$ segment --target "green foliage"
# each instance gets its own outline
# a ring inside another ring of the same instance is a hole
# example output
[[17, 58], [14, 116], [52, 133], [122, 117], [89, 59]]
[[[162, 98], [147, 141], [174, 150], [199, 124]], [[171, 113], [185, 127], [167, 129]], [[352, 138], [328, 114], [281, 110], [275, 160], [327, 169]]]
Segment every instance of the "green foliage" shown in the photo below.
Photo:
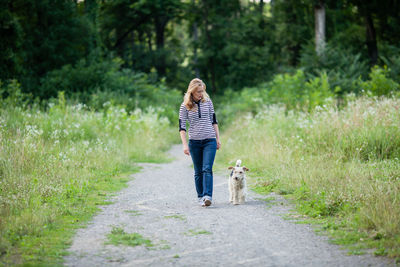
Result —
[[380, 56], [381, 61], [385, 64], [390, 71], [391, 72], [387, 73], [391, 79], [392, 79], [398, 83], [400, 83], [400, 49], [398, 46], [387, 44], [389, 43], [384, 43], [379, 46]]
[[30, 102], [32, 101], [32, 98], [30, 94], [26, 94], [21, 91], [21, 85], [18, 81], [13, 79], [14, 80], [10, 80], [6, 83], [4, 85], [0, 79], [0, 99], [3, 99], [0, 103], [0, 108], [9, 106], [11, 107], [15, 106], [24, 107]]
[[144, 110], [151, 106], [155, 108], [160, 116], [167, 117], [171, 123], [176, 121], [176, 112], [183, 98], [177, 90], [169, 88], [162, 82], [155, 83], [150, 75], [142, 73], [135, 73], [129, 69], [121, 69], [121, 62], [117, 60], [92, 63], [81, 60], [76, 66], [67, 65], [60, 69], [50, 72], [42, 81], [42, 94], [47, 97], [54, 96], [59, 91], [64, 91], [70, 99], [74, 98], [76, 102], [82, 102], [97, 110], [106, 109], [108, 104], [124, 106], [127, 111], [132, 111], [136, 109], [140, 109]]
[[[353, 82], [360, 77], [365, 80], [369, 67], [366, 62], [372, 60], [371, 49], [380, 57], [377, 63], [381, 65], [385, 64], [392, 70], [391, 78], [398, 83], [399, 65], [398, 51], [399, 35], [398, 3], [380, 4], [355, 1], [325, 1], [327, 48], [322, 56], [316, 56], [314, 44], [315, 27], [314, 10], [316, 2], [312, 0], [296, 1], [291, 0], [261, 1], [242, 1], [236, 0], [210, 1], [148, 0], [134, 1], [122, 0], [91, 1], [5, 0], [0, 5], [0, 34], [4, 37], [0, 45], [0, 80], [17, 79], [22, 85], [23, 91], [44, 99], [56, 97], [58, 89], [65, 91], [67, 96], [74, 91], [87, 96], [97, 91], [107, 93], [105, 97], [109, 97], [109, 91], [104, 91], [103, 86], [109, 78], [113, 83], [106, 86], [112, 89], [119, 79], [127, 80], [127, 76], [143, 72], [173, 88], [185, 89], [189, 80], [196, 76], [203, 78], [213, 95], [223, 95], [226, 87], [237, 91], [244, 87], [253, 87], [269, 81], [275, 73], [302, 67], [308, 80], [326, 73], [331, 87], [343, 95], [360, 89]], [[376, 28], [376, 36], [365, 37], [367, 17], [374, 17], [368, 26]], [[110, 69], [120, 77], [115, 79], [105, 76]], [[116, 67], [110, 58], [120, 61]], [[79, 75], [78, 70], [88, 77]], [[374, 50], [376, 41], [378, 50]], [[58, 86], [67, 88], [54, 89]]]
[[270, 89], [268, 92], [268, 98], [271, 103], [284, 103], [287, 109], [301, 109], [305, 108], [309, 110], [313, 109], [316, 106], [324, 104], [327, 98], [334, 96], [330, 90], [330, 87], [326, 73], [322, 73], [320, 77], [316, 77], [308, 82], [303, 71], [299, 70], [291, 76], [290, 74], [276, 75], [272, 81], [267, 85]]
[[[181, 38], [175, 38], [174, 31], [167, 28], [171, 22], [177, 23], [184, 9], [184, 2], [177, 0], [137, 1], [116, 0], [118, 1], [103, 1], [99, 18], [101, 27], [100, 30], [103, 41], [110, 51], [115, 51], [118, 57], [123, 60], [123, 66], [140, 72], [145, 72], [149, 73], [157, 70], [158, 77], [165, 78], [169, 81], [177, 77], [173, 77], [179, 70], [179, 63], [184, 59], [180, 58], [183, 53], [176, 53]], [[156, 45], [153, 49], [153, 41]]]
[[275, 1], [272, 7], [272, 18], [271, 22], [276, 25], [271, 32], [274, 40], [273, 53], [279, 54], [278, 62], [285, 66], [297, 66], [301, 55], [301, 47], [307, 43], [307, 40], [313, 39], [314, 35], [313, 28], [314, 30], [314, 19], [313, 15], [314, 7], [314, 2], [309, 0], [299, 2], [293, 0], [285, 1], [279, 0], [281, 1]]
[[375, 66], [371, 71], [369, 75], [370, 80], [366, 81], [360, 81], [359, 84], [360, 88], [366, 92], [372, 95], [376, 96], [389, 95], [392, 93], [399, 93], [400, 85], [388, 77], [390, 70], [386, 66], [382, 68]]
[[[276, 68], [275, 55], [270, 51], [271, 47], [266, 45], [274, 39], [266, 33], [272, 26], [268, 23], [264, 22], [263, 18], [253, 11], [248, 11], [242, 15], [241, 19], [236, 19], [224, 25], [225, 28], [222, 29], [230, 32], [229, 37], [225, 39], [224, 47], [221, 52], [223, 56], [214, 58], [222, 63], [218, 72], [225, 73], [218, 78], [217, 76], [219, 87], [225, 88], [226, 87], [236, 89], [252, 86], [268, 80], [274, 72]], [[219, 32], [220, 35], [225, 35], [224, 32]], [[231, 31], [233, 27], [236, 31]]]
[[300, 61], [300, 65], [308, 77], [320, 76], [322, 72], [327, 74], [331, 88], [335, 88], [335, 93], [342, 94], [352, 92], [358, 93], [360, 89], [354, 82], [361, 77], [363, 79], [367, 77], [368, 67], [366, 60], [362, 58], [360, 53], [355, 53], [348, 49], [344, 49], [330, 44], [327, 44], [323, 53], [320, 57], [317, 55], [311, 42], [309, 45], [304, 47]]
[[0, 6], [0, 36], [2, 36], [2, 40], [0, 43], [0, 79], [9, 79], [13, 78], [16, 73], [20, 73], [21, 69], [20, 62], [21, 58], [18, 52], [22, 44], [22, 36], [21, 26], [18, 20], [8, 8], [11, 1], [1, 1]]
[[[70, 95], [77, 92], [84, 93], [89, 95], [98, 88], [104, 90], [105, 85], [108, 81], [108, 77], [109, 75], [119, 71], [120, 66], [117, 61], [107, 61], [95, 63], [96, 62], [88, 62], [85, 60], [80, 60], [75, 66], [69, 65], [65, 65], [60, 69], [51, 71], [42, 79], [41, 92], [42, 98], [49, 98], [57, 96], [57, 91], [63, 91]], [[118, 80], [113, 80], [114, 82], [118, 82]], [[115, 88], [110, 88], [111, 90]]]
[[269, 85], [270, 89], [268, 93], [269, 97], [273, 103], [281, 103], [285, 104], [288, 109], [298, 108], [303, 106], [304, 102], [303, 96], [305, 89], [306, 78], [303, 71], [299, 70], [293, 75], [287, 74], [280, 74], [275, 76], [272, 81]]
[[304, 214], [310, 217], [333, 216], [338, 212], [342, 210], [342, 204], [339, 200], [335, 201], [331, 201], [328, 199], [326, 199], [326, 191], [319, 191], [315, 194], [311, 193], [310, 190], [304, 181], [300, 186], [295, 189], [293, 193], [294, 198], [297, 200], [297, 208]]
[[257, 87], [249, 88], [244, 88], [239, 95], [232, 91], [226, 91], [224, 95], [218, 100], [225, 104], [218, 106], [218, 116], [222, 118], [222, 123], [228, 123], [234, 119], [238, 112], [244, 113], [249, 112], [254, 115], [261, 111], [265, 106], [273, 104], [284, 104], [286, 110], [306, 110], [311, 111], [317, 106], [322, 106], [327, 103], [330, 103], [334, 95], [331, 90], [330, 84], [326, 73], [321, 73], [320, 77], [314, 77], [308, 81], [305, 74], [302, 70], [298, 70], [293, 74], [278, 74], [274, 76], [271, 82], [261, 84]]
[[305, 93], [304, 100], [309, 111], [313, 110], [315, 107], [319, 106], [323, 106], [327, 101], [327, 99], [335, 97], [331, 90], [330, 84], [328, 80], [328, 77], [326, 73], [322, 73], [320, 77], [316, 77], [305, 84]]
[[77, 2], [65, 0], [57, 1], [38, 0], [18, 1], [11, 1], [7, 0], [2, 2], [5, 6], [1, 13], [6, 16], [6, 23], [3, 28], [9, 36], [6, 42], [2, 43], [5, 47], [0, 50], [8, 53], [6, 60], [8, 68], [5, 72], [1, 71], [0, 78], [14, 78], [19, 80], [26, 91], [38, 95], [37, 88], [39, 84], [39, 80], [46, 73], [51, 70], [60, 68], [66, 64], [72, 64], [86, 55], [90, 40], [93, 33], [90, 22], [77, 12]]

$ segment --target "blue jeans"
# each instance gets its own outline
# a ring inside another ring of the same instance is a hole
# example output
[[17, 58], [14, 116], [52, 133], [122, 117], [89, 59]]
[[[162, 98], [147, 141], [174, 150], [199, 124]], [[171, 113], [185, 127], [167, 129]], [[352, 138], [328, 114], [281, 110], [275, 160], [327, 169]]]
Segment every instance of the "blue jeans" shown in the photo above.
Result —
[[216, 153], [217, 147], [216, 138], [210, 138], [212, 139], [196, 140], [189, 140], [189, 146], [190, 154], [192, 158], [195, 173], [194, 175], [197, 194], [199, 198], [206, 196], [212, 197], [213, 189], [213, 174], [212, 169]]

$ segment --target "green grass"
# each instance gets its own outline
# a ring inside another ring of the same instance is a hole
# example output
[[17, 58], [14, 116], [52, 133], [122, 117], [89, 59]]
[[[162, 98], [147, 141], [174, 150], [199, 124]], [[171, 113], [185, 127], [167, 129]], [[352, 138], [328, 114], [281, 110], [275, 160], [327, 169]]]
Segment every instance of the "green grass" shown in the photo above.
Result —
[[111, 233], [107, 235], [108, 241], [106, 244], [118, 245], [122, 245], [135, 247], [136, 246], [143, 245], [147, 247], [152, 247], [153, 245], [151, 241], [151, 240], [143, 238], [143, 236], [137, 233], [132, 233], [130, 234], [125, 232], [122, 228], [118, 227], [114, 227], [111, 232]]
[[138, 211], [134, 210], [125, 210], [125, 212], [130, 214], [132, 216], [138, 216], [143, 214]]
[[45, 112], [36, 107], [24, 108], [9, 106], [0, 107], [0, 265], [46, 265], [55, 266], [62, 265], [64, 256], [76, 229], [83, 227], [99, 210], [98, 206], [111, 204], [109, 197], [126, 186], [128, 181], [132, 179], [132, 173], [137, 172], [136, 163], [148, 161], [155, 162], [165, 162], [169, 160], [163, 153], [178, 137], [167, 121], [157, 117], [157, 113], [136, 112], [129, 115], [123, 108], [110, 105], [102, 112], [94, 112], [81, 105], [68, 106], [62, 98]]
[[164, 218], [171, 219], [177, 219], [182, 221], [186, 221], [186, 216], [179, 214], [176, 214], [172, 215], [164, 216]]
[[[334, 105], [319, 107], [309, 113], [288, 111], [280, 106], [268, 106], [253, 117], [248, 116], [225, 130], [221, 138], [224, 146], [218, 154], [217, 163], [222, 168], [234, 164], [239, 157], [245, 166], [249, 168], [250, 187], [258, 193], [267, 195], [273, 191], [286, 196], [294, 202], [298, 212], [317, 222], [324, 223], [324, 220], [331, 220], [329, 226], [324, 230], [342, 245], [355, 246], [362, 244], [368, 249], [376, 250], [376, 254], [399, 258], [400, 254], [400, 126], [399, 99], [391, 98], [361, 98], [350, 102], [339, 111]], [[361, 248], [357, 248], [355, 253], [361, 253]], [[379, 240], [373, 239], [376, 235], [380, 236]]]
[[208, 231], [201, 229], [195, 230], [197, 229], [189, 229], [188, 231], [183, 234], [191, 236], [202, 235], [211, 235], [212, 233]]

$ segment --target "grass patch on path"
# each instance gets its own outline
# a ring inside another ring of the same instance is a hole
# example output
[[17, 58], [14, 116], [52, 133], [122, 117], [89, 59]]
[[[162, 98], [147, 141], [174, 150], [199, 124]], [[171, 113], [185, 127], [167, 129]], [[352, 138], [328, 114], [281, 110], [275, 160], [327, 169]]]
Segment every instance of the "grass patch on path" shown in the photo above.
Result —
[[170, 215], [164, 216], [164, 218], [169, 219], [175, 219], [183, 221], [186, 221], [186, 216], [184, 215], [178, 214], [174, 214], [176, 215]]
[[211, 235], [212, 233], [208, 231], [200, 229], [196, 230], [197, 229], [191, 229], [186, 232], [183, 234], [190, 236], [205, 235]]
[[143, 214], [139, 212], [141, 211], [133, 210], [125, 210], [124, 212], [128, 213], [132, 216], [139, 216]]
[[123, 245], [135, 247], [136, 246], [143, 245], [147, 247], [152, 247], [154, 246], [151, 241], [151, 240], [143, 238], [143, 236], [137, 233], [126, 233], [122, 228], [118, 227], [114, 227], [111, 232], [111, 233], [107, 235], [108, 240], [109, 241], [104, 244]]

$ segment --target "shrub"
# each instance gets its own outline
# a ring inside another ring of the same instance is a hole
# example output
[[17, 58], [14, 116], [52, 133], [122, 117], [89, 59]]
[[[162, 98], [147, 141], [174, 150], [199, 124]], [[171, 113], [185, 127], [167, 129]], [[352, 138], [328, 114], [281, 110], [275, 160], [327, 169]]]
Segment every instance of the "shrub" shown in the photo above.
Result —
[[114, 105], [122, 105], [128, 111], [132, 111], [139, 108], [144, 110], [150, 106], [155, 107], [160, 115], [168, 118], [171, 122], [176, 120], [176, 111], [179, 107], [180, 102], [182, 98], [178, 90], [174, 89], [168, 88], [163, 81], [156, 83], [150, 75], [143, 73], [136, 73], [129, 69], [124, 69], [120, 70], [122, 63], [117, 60], [100, 62], [89, 64], [83, 59], [76, 66], [67, 65], [60, 69], [50, 72], [42, 81], [42, 94], [47, 98], [56, 96], [58, 91], [64, 91], [68, 99], [74, 99], [74, 102], [86, 104], [96, 110], [102, 110], [104, 103], [108, 102]]
[[390, 78], [389, 77], [390, 70], [386, 66], [382, 68], [375, 66], [371, 71], [369, 75], [370, 80], [364, 81], [359, 80], [358, 84], [365, 92], [371, 95], [377, 96], [388, 95], [394, 93], [400, 89], [400, 85]]
[[326, 73], [321, 73], [321, 75], [308, 80], [302, 70], [298, 70], [293, 74], [276, 74], [271, 82], [261, 84], [257, 87], [245, 88], [238, 93], [231, 90], [226, 90], [223, 96], [217, 99], [217, 103], [221, 102], [223, 104], [218, 105], [217, 114], [220, 117], [223, 124], [231, 122], [238, 113], [250, 113], [254, 115], [261, 111], [265, 106], [273, 104], [284, 104], [287, 111], [292, 110], [310, 110], [319, 105], [323, 105], [328, 102], [334, 95], [331, 90], [328, 77]]
[[359, 89], [353, 82], [360, 78], [366, 78], [368, 71], [368, 65], [367, 61], [362, 59], [361, 54], [353, 52], [353, 51], [334, 46], [328, 43], [322, 55], [318, 56], [316, 53], [313, 45], [309, 45], [303, 48], [303, 52], [300, 61], [300, 66], [310, 79], [310, 77], [320, 76], [324, 72], [327, 74], [331, 87], [336, 88], [336, 93], [340, 94], [353, 92], [358, 93]]

